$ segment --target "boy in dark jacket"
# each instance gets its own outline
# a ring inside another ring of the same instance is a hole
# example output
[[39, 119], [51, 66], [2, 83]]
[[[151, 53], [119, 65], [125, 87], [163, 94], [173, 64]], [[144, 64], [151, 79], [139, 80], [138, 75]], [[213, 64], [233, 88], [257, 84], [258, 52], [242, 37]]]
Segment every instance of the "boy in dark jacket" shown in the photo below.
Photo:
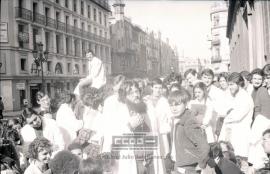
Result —
[[172, 113], [172, 142], [171, 157], [174, 162], [175, 160], [175, 173], [188, 174], [197, 173], [199, 169], [205, 168], [209, 158], [208, 154], [210, 148], [207, 142], [206, 135], [204, 131], [201, 127], [202, 125], [201, 121], [190, 112], [186, 107], [187, 103], [190, 99], [190, 94], [184, 89], [180, 89], [182, 90], [172, 92], [168, 98]]

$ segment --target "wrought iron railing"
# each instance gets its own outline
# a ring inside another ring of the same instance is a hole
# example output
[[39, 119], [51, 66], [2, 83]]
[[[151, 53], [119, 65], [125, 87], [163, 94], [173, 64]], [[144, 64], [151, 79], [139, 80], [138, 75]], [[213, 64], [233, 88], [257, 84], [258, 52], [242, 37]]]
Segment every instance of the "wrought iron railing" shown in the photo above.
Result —
[[72, 34], [86, 38], [90, 39], [91, 40], [95, 40], [100, 42], [109, 43], [110, 41], [110, 40], [92, 33], [70, 25], [56, 20], [38, 13], [33, 13], [33, 11], [27, 9], [16, 7], [15, 8], [16, 14], [16, 18], [21, 18], [28, 21], [33, 22], [50, 27], [67, 33]]

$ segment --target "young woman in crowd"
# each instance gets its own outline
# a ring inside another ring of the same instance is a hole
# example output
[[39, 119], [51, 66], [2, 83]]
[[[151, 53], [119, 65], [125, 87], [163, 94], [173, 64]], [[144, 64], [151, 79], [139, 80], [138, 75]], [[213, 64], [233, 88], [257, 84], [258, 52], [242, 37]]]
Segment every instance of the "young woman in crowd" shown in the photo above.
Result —
[[195, 115], [201, 119], [202, 123], [202, 128], [204, 128], [207, 136], [207, 139], [208, 143], [212, 143], [216, 141], [216, 137], [215, 137], [213, 128], [215, 127], [215, 122], [216, 121], [212, 120], [213, 108], [211, 100], [208, 98], [207, 89], [206, 85], [203, 82], [199, 82], [193, 86], [193, 91], [194, 97], [193, 95], [194, 100], [191, 100], [189, 103], [189, 108]]

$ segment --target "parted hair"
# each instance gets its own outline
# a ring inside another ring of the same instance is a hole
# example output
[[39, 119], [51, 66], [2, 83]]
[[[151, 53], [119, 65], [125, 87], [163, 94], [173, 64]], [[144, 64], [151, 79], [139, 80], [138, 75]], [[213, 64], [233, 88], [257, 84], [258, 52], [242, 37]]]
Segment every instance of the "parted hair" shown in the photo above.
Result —
[[169, 104], [173, 104], [178, 103], [178, 104], [182, 103], [186, 104], [189, 100], [190, 102], [191, 96], [187, 90], [182, 88], [180, 90], [174, 91], [169, 94], [168, 99]]
[[237, 72], [233, 72], [228, 78], [228, 82], [233, 82], [242, 87], [244, 87], [245, 83], [244, 79], [241, 74]]

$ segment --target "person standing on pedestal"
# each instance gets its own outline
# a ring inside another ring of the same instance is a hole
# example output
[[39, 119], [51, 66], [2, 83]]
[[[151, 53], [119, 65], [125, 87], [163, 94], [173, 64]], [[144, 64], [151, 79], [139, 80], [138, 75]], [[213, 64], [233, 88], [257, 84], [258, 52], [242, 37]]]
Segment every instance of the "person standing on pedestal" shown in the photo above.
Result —
[[88, 60], [89, 61], [88, 66], [88, 71], [89, 69], [88, 76], [85, 78], [81, 79], [79, 83], [75, 89], [74, 92], [74, 94], [79, 95], [79, 86], [83, 83], [91, 82], [91, 87], [94, 87], [98, 89], [104, 85], [106, 84], [106, 75], [103, 63], [100, 59], [95, 56], [93, 51], [91, 50], [86, 53], [86, 57]]

